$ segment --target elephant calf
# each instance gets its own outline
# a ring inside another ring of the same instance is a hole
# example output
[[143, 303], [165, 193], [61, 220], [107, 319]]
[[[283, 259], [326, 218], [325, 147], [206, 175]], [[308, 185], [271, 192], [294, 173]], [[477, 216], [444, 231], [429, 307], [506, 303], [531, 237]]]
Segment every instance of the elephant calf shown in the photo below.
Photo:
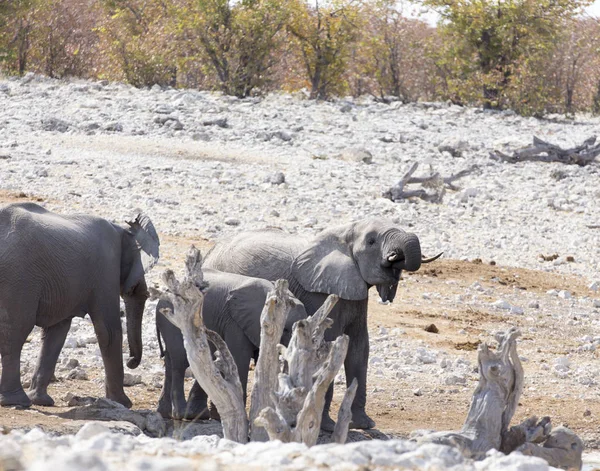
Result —
[[[96, 217], [84, 215], [65, 216], [50, 212], [38, 205], [31, 203], [19, 203], [0, 208], [0, 352], [2, 367], [0, 382], [0, 405], [15, 405], [28, 407], [32, 404], [51, 406], [54, 402], [46, 391], [54, 372], [56, 363], [68, 333], [73, 317], [89, 314], [96, 333], [105, 368], [105, 388], [107, 397], [130, 408], [131, 402], [123, 390], [122, 330], [120, 316], [120, 295], [125, 301], [130, 355], [128, 366], [133, 369], [140, 364], [142, 353], [141, 325], [145, 302], [148, 296], [144, 274], [158, 261], [159, 239], [149, 218], [141, 214], [125, 228]], [[22, 347], [35, 325], [43, 329], [41, 350], [28, 395], [24, 392], [20, 379], [20, 359]]]
[[[214, 331], [223, 338], [231, 352], [238, 370], [245, 401], [249, 367], [251, 358], [257, 359], [260, 342], [260, 317], [268, 294], [274, 287], [273, 283], [261, 279], [207, 269], [204, 271], [204, 280], [208, 282], [208, 287], [205, 293], [202, 315], [207, 328]], [[156, 309], [156, 323], [158, 337], [163, 339], [165, 344], [164, 352], [161, 344], [161, 356], [165, 356], [165, 377], [163, 389], [159, 400], [158, 411], [163, 417], [181, 419], [208, 418], [207, 397], [197, 382], [194, 383], [187, 402], [184, 393], [184, 374], [189, 365], [184, 347], [183, 337], [180, 330], [170, 322], [160, 311], [164, 308], [174, 309], [169, 300], [160, 299]], [[307, 317], [303, 304], [293, 298], [295, 304], [289, 312], [281, 342], [287, 346], [291, 337], [293, 323]]]

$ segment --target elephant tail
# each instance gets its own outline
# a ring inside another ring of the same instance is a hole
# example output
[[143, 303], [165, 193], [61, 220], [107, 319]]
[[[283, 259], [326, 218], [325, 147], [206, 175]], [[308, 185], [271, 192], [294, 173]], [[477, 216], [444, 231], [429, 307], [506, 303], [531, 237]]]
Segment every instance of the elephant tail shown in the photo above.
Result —
[[156, 329], [157, 337], [160, 353], [160, 358], [163, 358], [165, 355], [165, 351], [161, 338], [160, 330], [157, 322]]

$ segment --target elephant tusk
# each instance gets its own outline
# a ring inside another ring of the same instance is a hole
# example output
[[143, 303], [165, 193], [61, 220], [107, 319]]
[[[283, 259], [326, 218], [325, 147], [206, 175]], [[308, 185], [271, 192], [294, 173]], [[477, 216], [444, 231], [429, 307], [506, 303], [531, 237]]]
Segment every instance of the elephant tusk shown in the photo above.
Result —
[[394, 253], [389, 256], [388, 255], [387, 261], [390, 262], [395, 262], [399, 257], [397, 253]]
[[421, 261], [422, 265], [423, 264], [429, 263], [434, 261], [443, 255], [444, 252], [442, 252], [437, 255], [433, 257], [429, 258], [423, 258]]

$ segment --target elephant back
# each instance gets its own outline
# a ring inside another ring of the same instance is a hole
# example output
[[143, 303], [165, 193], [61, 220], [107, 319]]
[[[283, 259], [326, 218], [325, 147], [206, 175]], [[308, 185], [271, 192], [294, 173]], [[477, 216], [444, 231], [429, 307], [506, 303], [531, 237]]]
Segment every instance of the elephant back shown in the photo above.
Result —
[[279, 279], [290, 279], [292, 263], [296, 257], [307, 245], [308, 241], [298, 236], [288, 234], [280, 230], [268, 229], [256, 231], [247, 231], [220, 242], [209, 252], [202, 267], [248, 276], [265, 279], [273, 282]]

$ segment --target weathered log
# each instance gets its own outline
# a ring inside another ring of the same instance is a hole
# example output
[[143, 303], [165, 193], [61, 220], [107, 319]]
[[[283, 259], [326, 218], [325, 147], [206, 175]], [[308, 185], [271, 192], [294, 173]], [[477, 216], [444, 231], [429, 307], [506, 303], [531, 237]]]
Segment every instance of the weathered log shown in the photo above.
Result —
[[287, 316], [295, 300], [288, 289], [288, 281], [279, 279], [275, 284], [275, 289], [268, 294], [261, 316], [260, 354], [255, 368], [254, 381], [251, 397], [250, 420], [252, 441], [268, 441], [268, 434], [262, 426], [257, 425], [256, 419], [262, 410], [269, 407], [274, 408], [273, 393], [278, 387], [279, 363], [279, 353], [278, 344], [282, 336]]
[[476, 459], [483, 456], [491, 449], [500, 449], [503, 434], [507, 431], [523, 388], [523, 371], [516, 350], [516, 338], [521, 334], [517, 329], [511, 328], [504, 334], [497, 337], [499, 344], [498, 352], [491, 351], [486, 343], [479, 346], [478, 360], [480, 377], [478, 385], [474, 393], [466, 421], [461, 431], [457, 432], [437, 432], [420, 437], [419, 442], [431, 442], [441, 444], [445, 444], [459, 448], [463, 454]]
[[317, 374], [314, 382], [304, 402], [302, 409], [298, 415], [297, 424], [293, 431], [294, 441], [303, 443], [309, 446], [316, 445], [321, 426], [322, 414], [325, 403], [325, 396], [328, 389], [342, 365], [346, 357], [348, 347], [349, 339], [348, 335], [343, 335], [334, 340], [327, 359], [325, 363]]
[[[439, 172], [435, 172], [430, 168], [431, 173], [423, 177], [412, 177], [418, 167], [418, 163], [414, 163], [406, 174], [402, 178], [402, 179], [388, 190], [383, 192], [382, 196], [393, 201], [415, 197], [428, 201], [437, 203], [442, 201], [446, 190], [458, 191], [460, 188], [453, 184], [455, 181], [471, 173], [479, 167], [474, 165], [448, 177], [442, 177]], [[430, 192], [424, 189], [407, 190], [406, 186], [410, 184], [420, 184], [424, 187], [434, 191]]]
[[351, 407], [356, 394], [358, 384], [356, 378], [355, 378], [347, 389], [338, 412], [337, 419], [332, 436], [332, 441], [339, 444], [343, 444], [346, 442], [350, 423], [352, 418], [352, 414]]
[[572, 148], [563, 149], [556, 145], [547, 142], [534, 136], [533, 141], [533, 145], [517, 150], [510, 156], [500, 151], [496, 150], [490, 153], [490, 157], [496, 160], [505, 161], [511, 163], [526, 161], [547, 162], [557, 162], [565, 164], [584, 166], [594, 162], [597, 156], [600, 155], [600, 144], [596, 144], [596, 137], [592, 137], [585, 140], [583, 144]]
[[[164, 295], [173, 303], [173, 310], [165, 309], [161, 312], [181, 330], [189, 363], [195, 378], [218, 408], [221, 415], [224, 438], [245, 444], [248, 440], [248, 421], [244, 405], [241, 385], [236, 365], [224, 341], [215, 333], [205, 328], [201, 313], [204, 299], [202, 289], [204, 285], [201, 267], [202, 259], [200, 252], [192, 246], [186, 258], [186, 274], [180, 283], [170, 269], [163, 274], [163, 281], [169, 290]], [[208, 342], [213, 344], [220, 354], [218, 359], [214, 362]]]
[[[324, 341], [324, 334], [333, 322], [328, 316], [338, 300], [338, 296], [330, 295], [318, 311], [312, 316], [295, 324], [288, 348], [280, 347], [280, 352], [287, 366], [287, 373], [280, 373], [278, 380], [279, 387], [272, 396], [274, 407], [263, 408], [254, 421], [256, 425], [265, 428], [271, 440], [293, 441], [302, 442], [309, 446], [316, 444], [320, 429], [326, 392], [345, 360], [349, 340], [347, 336], [340, 336], [333, 342]], [[356, 391], [354, 383], [348, 390], [344, 399], [334, 439], [343, 442], [346, 438], [351, 414], [347, 411], [350, 407]]]
[[566, 427], [559, 426], [552, 431], [542, 446], [529, 442], [522, 445], [516, 450], [526, 455], [539, 457], [547, 461], [550, 466], [567, 470], [580, 470], [582, 466], [583, 442], [576, 434]]
[[504, 333], [496, 336], [499, 346], [497, 352], [492, 352], [486, 344], [479, 345], [478, 358], [480, 379], [473, 396], [470, 409], [463, 427], [459, 432], [436, 432], [423, 434], [416, 439], [419, 443], [430, 442], [457, 447], [465, 456], [475, 459], [483, 459], [489, 450], [496, 449], [508, 454], [515, 450], [526, 454], [543, 458], [552, 466], [565, 469], [581, 469], [583, 446], [582, 441], [569, 429], [561, 427], [552, 430], [550, 418], [545, 416], [540, 420], [534, 416], [515, 426], [509, 427], [523, 390], [524, 375], [521, 363], [516, 350], [516, 340], [520, 333], [514, 326]]

